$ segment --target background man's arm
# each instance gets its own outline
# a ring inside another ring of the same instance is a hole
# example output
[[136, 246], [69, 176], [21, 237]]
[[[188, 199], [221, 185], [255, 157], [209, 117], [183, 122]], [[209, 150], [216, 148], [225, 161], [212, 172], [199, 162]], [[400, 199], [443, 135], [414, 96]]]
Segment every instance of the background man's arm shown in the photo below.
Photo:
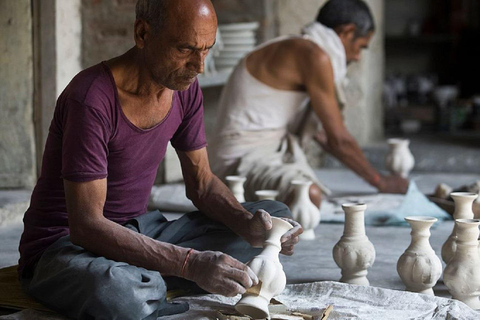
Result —
[[310, 95], [312, 107], [322, 123], [325, 134], [318, 134], [315, 138], [318, 143], [328, 152], [337, 158], [345, 165], [382, 192], [401, 193], [405, 193], [408, 187], [408, 181], [398, 176], [382, 176], [371, 165], [366, 158], [355, 140], [348, 131], [345, 126], [343, 120], [336, 98], [334, 82], [333, 71], [330, 60], [326, 54], [320, 50], [311, 50], [301, 62], [300, 69], [305, 82], [307, 91]]
[[[241, 236], [253, 246], [261, 247], [265, 238], [265, 231], [271, 228], [271, 220], [269, 214], [262, 210], [257, 211], [254, 215], [244, 209], [239, 203], [228, 188], [212, 173], [209, 165], [206, 147], [198, 150], [186, 152], [177, 151], [181, 163], [184, 179], [186, 186], [187, 197], [192, 201], [197, 208], [212, 219], [221, 222], [237, 234]], [[293, 221], [289, 221], [295, 226], [282, 237], [282, 254], [292, 254], [294, 245], [298, 240], [298, 235], [303, 231], [300, 225]]]

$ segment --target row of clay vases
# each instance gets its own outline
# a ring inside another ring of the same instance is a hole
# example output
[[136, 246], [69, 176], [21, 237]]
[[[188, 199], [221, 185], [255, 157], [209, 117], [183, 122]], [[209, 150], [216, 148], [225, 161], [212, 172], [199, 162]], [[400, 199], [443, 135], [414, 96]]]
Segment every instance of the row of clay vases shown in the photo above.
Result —
[[269, 318], [269, 312], [268, 308], [271, 298], [282, 292], [286, 285], [286, 277], [278, 256], [281, 249], [281, 244], [280, 240], [281, 236], [293, 227], [291, 224], [279, 218], [272, 217], [272, 228], [267, 232], [267, 236], [261, 253], [250, 261], [248, 265], [257, 276], [259, 280], [259, 284], [251, 288], [245, 293], [235, 306], [236, 310], [255, 319], [260, 319]]
[[[293, 219], [300, 223], [305, 231], [299, 236], [303, 240], [310, 240], [315, 239], [314, 228], [319, 225], [321, 218], [319, 208], [311, 202], [309, 195], [309, 189], [312, 183], [311, 181], [303, 180], [293, 180], [291, 183], [294, 193], [294, 197], [290, 207], [292, 213]], [[226, 179], [227, 184], [238, 201], [245, 202], [243, 185], [246, 179], [245, 177], [237, 176], [227, 176]], [[274, 200], [278, 194], [278, 191], [274, 190], [259, 190], [255, 192], [259, 200]]]
[[449, 194], [453, 199], [455, 204], [455, 208], [453, 216], [455, 220], [454, 227], [451, 234], [442, 247], [442, 258], [446, 264], [443, 278], [444, 282], [453, 298], [462, 301], [474, 309], [480, 309], [480, 274], [478, 271], [480, 264], [479, 241], [478, 243], [480, 219], [474, 219], [473, 204], [478, 195], [474, 193], [462, 192], [456, 192]]
[[[477, 270], [480, 263], [479, 244], [478, 240], [480, 220], [473, 219], [472, 204], [477, 195], [470, 193], [452, 193], [451, 195], [455, 202], [455, 210], [454, 217], [461, 217], [466, 216], [472, 218], [460, 219], [455, 219], [454, 230], [442, 248], [442, 255], [444, 259], [448, 259], [444, 272], [443, 280], [453, 298], [462, 301], [474, 309], [480, 309], [480, 274]], [[430, 228], [437, 219], [432, 217], [422, 217], [416, 216], [404, 218], [412, 228], [410, 245], [398, 260], [397, 265], [397, 272], [409, 291], [433, 295], [433, 287], [441, 276], [442, 270], [441, 261], [429, 244]], [[452, 255], [447, 257], [445, 253]]]
[[[227, 185], [234, 195], [238, 202], [245, 202], [244, 191], [244, 184], [247, 178], [240, 176], [228, 176], [225, 178]], [[275, 200], [278, 195], [278, 191], [274, 190], [259, 190], [254, 193], [258, 198], [258, 200]]]
[[403, 178], [407, 178], [410, 172], [413, 168], [415, 163], [414, 158], [409, 148], [409, 140], [407, 139], [392, 138], [387, 140], [389, 146], [389, 150], [386, 156], [385, 161], [386, 168], [393, 174], [399, 175], [403, 177]]
[[367, 269], [373, 265], [376, 253], [373, 245], [366, 236], [364, 218], [364, 213], [366, 209], [366, 204], [347, 203], [342, 205], [345, 215], [344, 231], [342, 237], [336, 244], [333, 249], [333, 257], [336, 264], [340, 267], [342, 276], [340, 281], [351, 284], [364, 285], [370, 285], [367, 276]]

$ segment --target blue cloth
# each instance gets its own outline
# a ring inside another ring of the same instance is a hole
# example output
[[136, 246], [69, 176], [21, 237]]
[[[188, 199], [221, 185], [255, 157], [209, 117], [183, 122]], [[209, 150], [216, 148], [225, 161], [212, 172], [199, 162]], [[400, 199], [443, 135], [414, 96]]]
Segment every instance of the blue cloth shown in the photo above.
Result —
[[428, 199], [423, 193], [419, 191], [416, 183], [412, 180], [409, 185], [409, 187], [404, 199], [399, 207], [393, 208], [390, 210], [386, 210], [366, 212], [365, 217], [365, 225], [382, 226], [410, 226], [404, 219], [405, 217], [412, 216], [428, 216], [437, 218], [439, 221], [446, 220], [451, 220], [452, 218], [449, 214]]
[[[403, 218], [410, 216], [428, 216], [437, 218], [439, 221], [444, 220], [450, 220], [453, 218], [442, 209], [428, 199], [423, 193], [419, 191], [416, 183], [412, 180], [409, 185], [408, 191], [404, 196], [398, 195], [398, 197], [403, 197], [399, 205], [390, 208], [378, 209], [377, 210], [370, 208], [367, 200], [367, 208], [365, 214], [365, 225], [376, 226], [410, 226]], [[344, 223], [346, 217], [340, 207], [330, 203], [324, 203], [322, 206], [321, 215], [322, 223]], [[335, 201], [339, 205], [348, 202], [358, 202], [360, 203], [373, 196], [363, 196], [358, 197], [352, 196], [353, 197], [342, 198]], [[393, 195], [390, 194], [385, 196], [385, 202], [391, 201]], [[380, 197], [380, 195], [375, 195], [372, 197]], [[437, 222], [431, 227], [436, 227]], [[400, 201], [395, 201], [396, 204]]]

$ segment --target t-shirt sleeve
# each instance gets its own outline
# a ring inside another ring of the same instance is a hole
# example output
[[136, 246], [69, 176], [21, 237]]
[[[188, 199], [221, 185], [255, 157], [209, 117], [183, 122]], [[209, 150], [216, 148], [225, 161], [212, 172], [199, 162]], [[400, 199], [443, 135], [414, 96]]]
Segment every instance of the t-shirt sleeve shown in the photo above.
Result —
[[82, 182], [95, 180], [105, 178], [107, 174], [108, 143], [110, 135], [110, 127], [106, 118], [99, 110], [69, 98], [65, 103], [64, 113], [62, 119], [62, 126], [63, 130], [62, 141], [62, 177], [67, 180], [77, 182]]
[[189, 89], [179, 94], [180, 101], [182, 105], [183, 114], [183, 118], [181, 123], [171, 140], [172, 146], [179, 151], [191, 151], [200, 149], [207, 146], [203, 114], [203, 96], [197, 80], [190, 86]]

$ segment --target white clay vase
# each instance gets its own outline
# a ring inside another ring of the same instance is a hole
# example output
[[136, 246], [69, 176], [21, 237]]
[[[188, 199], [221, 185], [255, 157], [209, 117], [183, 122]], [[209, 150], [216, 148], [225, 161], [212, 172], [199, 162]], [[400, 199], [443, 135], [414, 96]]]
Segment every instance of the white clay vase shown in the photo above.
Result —
[[456, 251], [453, 257], [447, 264], [444, 271], [443, 280], [453, 298], [462, 301], [473, 309], [480, 309], [480, 274], [479, 270], [480, 262], [480, 257], [478, 253], [478, 242], [480, 219], [456, 219], [455, 223], [457, 227], [457, 237], [456, 241], [457, 245]]
[[403, 178], [407, 178], [410, 172], [413, 168], [415, 163], [414, 158], [409, 148], [410, 141], [407, 139], [392, 138], [387, 140], [389, 146], [389, 150], [386, 157], [385, 162], [386, 168], [393, 174], [399, 175], [403, 177]]
[[342, 205], [345, 215], [344, 232], [341, 238], [336, 244], [333, 249], [333, 257], [335, 262], [340, 267], [342, 276], [339, 282], [361, 285], [370, 285], [367, 276], [367, 269], [373, 265], [375, 258], [375, 248], [366, 235], [364, 221], [364, 213], [366, 209], [366, 204], [348, 203]]
[[295, 220], [301, 224], [304, 230], [304, 232], [298, 237], [302, 240], [311, 240], [315, 239], [314, 228], [318, 226], [321, 220], [319, 208], [311, 202], [309, 195], [309, 189], [312, 183], [311, 181], [299, 180], [290, 181], [294, 191], [294, 197], [293, 201], [290, 206], [290, 209], [294, 220]]
[[[461, 192], [454, 192], [450, 194], [454, 201], [455, 207], [453, 215], [454, 220], [461, 219], [474, 219], [473, 204], [474, 200], [479, 196], [475, 193]], [[442, 247], [441, 254], [442, 258], [445, 263], [448, 263], [453, 256], [456, 250], [456, 234], [457, 226], [455, 223], [452, 232]]]
[[[272, 217], [272, 228], [267, 232], [267, 236], [263, 246], [262, 252], [251, 260], [248, 265], [257, 276], [259, 280], [259, 285], [251, 288], [244, 293], [242, 297], [235, 306], [236, 311], [249, 316], [255, 319], [259, 319], [270, 318], [268, 306], [272, 298], [282, 292], [286, 285], [286, 278], [282, 265], [279, 260], [279, 253], [281, 249], [280, 237], [293, 227], [291, 224], [279, 218]], [[256, 287], [256, 291], [251, 289]]]
[[241, 176], [226, 176], [225, 180], [226, 180], [228, 186], [239, 203], [245, 202], [244, 191], [244, 183], [246, 180], [246, 178]]
[[431, 234], [430, 228], [437, 219], [433, 217], [421, 216], [413, 216], [404, 218], [411, 225], [411, 242], [409, 246], [400, 257], [397, 263], [397, 271], [399, 275], [406, 287], [406, 290], [430, 295], [434, 295], [433, 286], [436, 284], [442, 273], [442, 266], [441, 261], [431, 246], [429, 240]]
[[255, 192], [255, 196], [256, 195], [259, 201], [264, 200], [275, 200], [279, 193], [277, 190], [258, 190], [256, 191]]

